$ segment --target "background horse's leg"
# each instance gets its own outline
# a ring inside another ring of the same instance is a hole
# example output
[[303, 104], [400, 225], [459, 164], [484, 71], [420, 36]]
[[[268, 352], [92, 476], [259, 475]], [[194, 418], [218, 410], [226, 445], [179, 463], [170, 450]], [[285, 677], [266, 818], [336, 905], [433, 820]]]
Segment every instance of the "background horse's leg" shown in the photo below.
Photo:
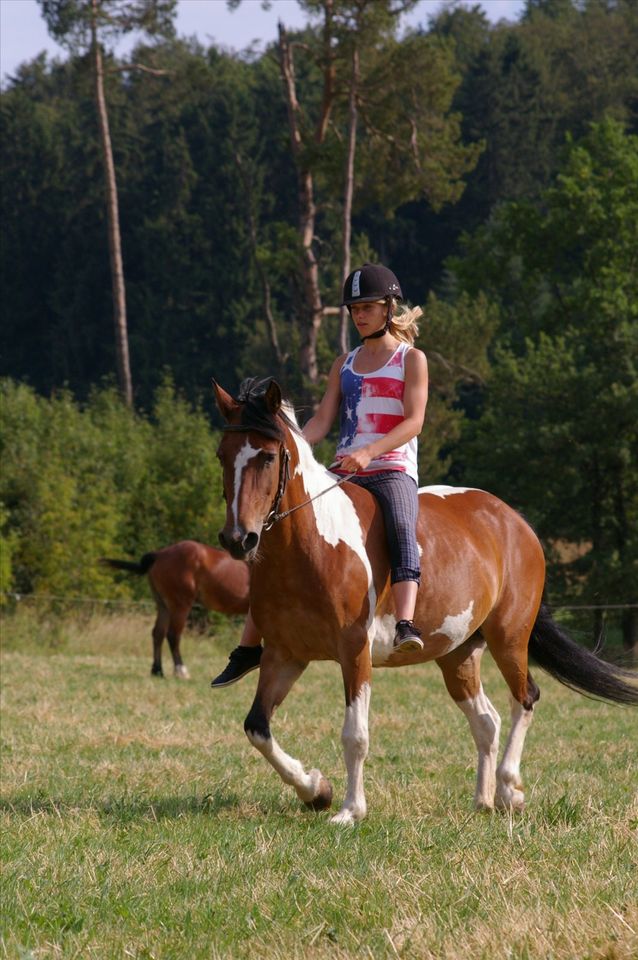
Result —
[[512, 621], [525, 622], [529, 618], [514, 610], [519, 615], [506, 617], [501, 610], [495, 610], [481, 627], [490, 651], [508, 685], [511, 695], [511, 715], [512, 725], [496, 776], [497, 782], [495, 803], [499, 809], [520, 811], [524, 809], [524, 794], [520, 771], [520, 765], [526, 735], [533, 718], [534, 705], [540, 696], [539, 690], [528, 671], [527, 649], [529, 640], [530, 626], [512, 625]]
[[174, 674], [177, 679], [190, 679], [190, 675], [188, 670], [181, 657], [180, 644], [181, 636], [183, 632], [190, 607], [189, 606], [178, 611], [171, 609], [167, 636], [174, 665]]
[[244, 724], [244, 728], [249, 740], [275, 769], [285, 783], [292, 785], [300, 798], [307, 806], [317, 810], [328, 808], [332, 800], [332, 787], [319, 770], [314, 769], [306, 773], [301, 763], [284, 752], [271, 734], [270, 719], [274, 710], [284, 699], [295, 682], [305, 669], [307, 664], [287, 658], [280, 652], [266, 646], [261, 660], [258, 686], [254, 701]]
[[345, 689], [346, 705], [344, 724], [342, 730], [342, 742], [347, 773], [347, 786], [346, 795], [341, 810], [330, 819], [332, 823], [350, 825], [366, 816], [367, 810], [363, 781], [363, 768], [369, 746], [368, 719], [371, 689], [371, 668], [369, 647], [366, 645], [360, 656], [354, 660], [346, 655], [341, 663]]
[[477, 779], [474, 802], [476, 810], [493, 810], [496, 788], [496, 770], [501, 719], [498, 713], [485, 694], [480, 677], [480, 662], [485, 647], [484, 640], [475, 635], [451, 653], [436, 662], [442, 671], [448, 692], [467, 718], [478, 753]]
[[169, 621], [169, 614], [160, 596], [155, 594], [157, 609], [156, 620], [152, 631], [153, 647], [153, 660], [151, 670], [151, 675], [156, 676], [163, 677], [161, 653], [162, 645], [167, 633]]

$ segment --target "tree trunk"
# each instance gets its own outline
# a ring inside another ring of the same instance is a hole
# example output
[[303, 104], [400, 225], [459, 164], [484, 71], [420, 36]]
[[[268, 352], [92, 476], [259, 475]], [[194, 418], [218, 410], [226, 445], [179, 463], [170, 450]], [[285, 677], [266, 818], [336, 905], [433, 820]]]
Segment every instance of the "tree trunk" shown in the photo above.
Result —
[[[630, 529], [625, 502], [624, 470], [619, 462], [616, 466], [616, 476], [614, 492], [614, 505], [616, 541], [620, 570], [628, 570], [631, 565], [631, 558], [628, 554], [627, 546], [630, 538]], [[621, 626], [624, 649], [632, 661], [638, 664], [638, 607], [628, 606], [621, 614]], [[620, 595], [622, 602], [632, 603], [637, 600], [635, 587]]]
[[621, 618], [621, 625], [624, 650], [628, 653], [634, 664], [638, 664], [638, 607], [631, 607], [623, 611]]
[[108, 236], [112, 289], [116, 352], [116, 363], [119, 388], [127, 405], [132, 407], [133, 395], [129, 356], [125, 292], [116, 179], [104, 89], [104, 77], [102, 55], [97, 36], [97, 0], [92, 0], [92, 42], [94, 62], [96, 103], [98, 116], [105, 178]]
[[[323, 307], [319, 284], [318, 263], [312, 246], [315, 232], [316, 212], [313, 177], [302, 154], [302, 140], [299, 125], [299, 104], [297, 100], [293, 61], [284, 25], [279, 23], [279, 36], [280, 67], [285, 90], [292, 152], [297, 172], [299, 213], [299, 230], [302, 252], [302, 261], [301, 265], [304, 294], [302, 341], [300, 351], [300, 366], [305, 379], [311, 385], [317, 384], [318, 378], [317, 342], [323, 316]], [[321, 116], [326, 115], [325, 108]]]
[[[359, 74], [359, 52], [355, 42], [352, 53], [352, 73], [349, 97], [349, 123], [343, 211], [343, 217], [342, 280], [345, 281], [351, 270], [350, 246], [351, 247], [352, 208], [354, 185], [354, 167], [356, 148], [357, 124], [357, 94]], [[339, 339], [341, 352], [346, 353], [350, 349], [349, 326], [349, 312], [346, 307], [340, 307], [340, 335]]]
[[283, 354], [280, 346], [275, 319], [272, 310], [271, 288], [265, 271], [259, 259], [258, 252], [258, 238], [257, 223], [254, 211], [252, 181], [244, 166], [240, 153], [236, 150], [234, 154], [235, 162], [242, 180], [247, 210], [247, 219], [252, 255], [262, 291], [263, 305], [270, 342], [277, 361], [279, 379], [283, 377], [285, 363], [289, 354]]
[[[595, 587], [594, 598], [594, 603], [599, 603], [599, 567], [598, 558], [601, 554], [602, 542], [602, 488], [600, 470], [598, 457], [595, 453], [590, 466], [591, 485], [590, 518], [593, 561], [591, 573], [591, 581]], [[599, 609], [593, 612], [593, 645], [596, 646], [600, 642], [603, 626], [603, 611]]]

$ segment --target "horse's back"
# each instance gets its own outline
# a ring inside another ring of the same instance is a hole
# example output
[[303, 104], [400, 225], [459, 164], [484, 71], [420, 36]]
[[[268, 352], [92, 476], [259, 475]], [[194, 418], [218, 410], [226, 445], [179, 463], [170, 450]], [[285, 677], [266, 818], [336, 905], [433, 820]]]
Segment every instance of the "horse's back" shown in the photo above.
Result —
[[429, 641], [429, 650], [438, 657], [450, 652], [462, 643], [499, 610], [507, 613], [507, 607], [528, 605], [533, 619], [541, 597], [545, 574], [543, 551], [535, 533], [520, 514], [494, 495], [475, 488], [435, 486], [419, 490], [419, 517], [417, 534], [422, 553], [422, 578], [418, 597], [416, 619]]
[[472, 488], [435, 485], [419, 488], [419, 540], [423, 539], [422, 547], [426, 548], [432, 541], [432, 534], [439, 536], [444, 534], [449, 538], [451, 547], [456, 550], [459, 540], [472, 546], [479, 545], [483, 557], [485, 550], [502, 557], [511, 543], [515, 542], [517, 550], [525, 549], [536, 556], [542, 555], [542, 549], [536, 535], [525, 519], [515, 510], [493, 494], [477, 488]]
[[191, 606], [197, 597], [207, 608], [226, 613], [245, 613], [248, 608], [248, 570], [246, 564], [232, 559], [226, 552], [194, 540], [184, 540], [158, 550], [154, 564], [149, 573], [153, 589], [160, 595], [169, 608]]

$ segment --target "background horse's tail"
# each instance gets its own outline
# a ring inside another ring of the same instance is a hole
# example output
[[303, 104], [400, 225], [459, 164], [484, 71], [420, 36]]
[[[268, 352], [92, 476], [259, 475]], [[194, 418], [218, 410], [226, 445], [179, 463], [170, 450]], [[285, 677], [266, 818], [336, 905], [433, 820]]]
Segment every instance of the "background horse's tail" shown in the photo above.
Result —
[[156, 553], [152, 552], [144, 554], [138, 563], [112, 558], [100, 558], [99, 562], [103, 565], [108, 566], [114, 569], [122, 570], [140, 575], [147, 573], [153, 564], [156, 558]]
[[593, 653], [575, 643], [554, 621], [547, 606], [542, 603], [531, 634], [528, 650], [530, 657], [543, 669], [560, 682], [578, 692], [618, 703], [638, 705], [638, 676], [630, 671], [620, 669], [600, 659]]

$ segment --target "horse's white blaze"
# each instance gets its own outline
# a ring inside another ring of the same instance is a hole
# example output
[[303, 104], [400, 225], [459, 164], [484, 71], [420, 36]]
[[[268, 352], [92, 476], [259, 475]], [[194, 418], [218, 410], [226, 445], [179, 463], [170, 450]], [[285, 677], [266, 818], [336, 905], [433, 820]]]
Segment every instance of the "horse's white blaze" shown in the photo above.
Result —
[[342, 738], [347, 774], [347, 790], [342, 809], [332, 818], [332, 822], [347, 825], [365, 817], [367, 810], [363, 782], [363, 766], [369, 748], [368, 720], [371, 686], [365, 682], [354, 700], [346, 707]]
[[471, 488], [457, 487], [445, 485], [432, 485], [419, 488], [419, 494], [423, 493], [428, 494], [442, 498], [453, 495], [463, 494], [478, 489], [476, 488]]
[[251, 446], [247, 439], [245, 444], [239, 451], [236, 457], [234, 465], [234, 487], [233, 500], [231, 510], [234, 523], [238, 524], [238, 505], [242, 482], [242, 475], [247, 464], [259, 453], [258, 449]]
[[390, 613], [383, 616], [375, 616], [370, 626], [368, 633], [369, 642], [371, 650], [371, 658], [373, 666], [379, 666], [387, 662], [390, 658], [394, 649], [394, 638], [396, 626], [396, 617]]
[[250, 741], [262, 754], [277, 772], [285, 783], [293, 786], [301, 800], [305, 802], [311, 802], [318, 794], [322, 777], [320, 771], [312, 770], [306, 773], [301, 762], [290, 756], [281, 748], [273, 737], [266, 738], [255, 732], [246, 731]]
[[497, 773], [496, 804], [503, 809], [523, 810], [524, 805], [524, 796], [520, 774], [520, 763], [526, 735], [533, 719], [533, 709], [527, 710], [512, 697], [510, 697], [512, 726], [509, 735]]
[[307, 498], [317, 497], [308, 506], [312, 507], [318, 533], [330, 546], [336, 546], [341, 540], [360, 558], [365, 570], [368, 584], [369, 614], [368, 625], [372, 621], [376, 604], [376, 593], [373, 586], [371, 565], [365, 547], [361, 522], [353, 503], [343, 490], [339, 487], [328, 490], [336, 481], [337, 477], [316, 461], [312, 453], [311, 447], [301, 435], [292, 434], [297, 447], [299, 462], [295, 470], [295, 476], [301, 474]]
[[475, 797], [475, 805], [477, 809], [493, 809], [496, 784], [496, 765], [501, 722], [498, 713], [485, 694], [481, 683], [478, 695], [457, 704], [468, 719], [472, 735], [478, 751], [478, 764]]
[[472, 615], [474, 606], [474, 600], [471, 600], [469, 606], [463, 611], [456, 615], [447, 615], [444, 619], [440, 627], [432, 631], [430, 635], [442, 634], [446, 636], [450, 639], [450, 645], [444, 650], [442, 655], [450, 652], [464, 642], [470, 634], [471, 630]]

